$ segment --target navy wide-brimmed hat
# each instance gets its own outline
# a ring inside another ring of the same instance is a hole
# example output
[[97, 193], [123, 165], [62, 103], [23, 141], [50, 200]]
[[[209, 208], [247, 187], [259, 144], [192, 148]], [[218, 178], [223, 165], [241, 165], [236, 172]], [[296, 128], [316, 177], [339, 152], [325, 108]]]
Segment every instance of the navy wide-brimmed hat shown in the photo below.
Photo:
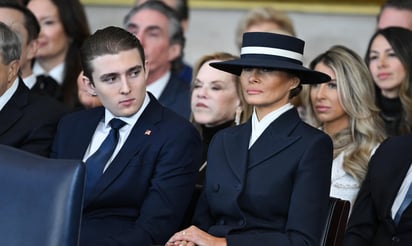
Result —
[[311, 70], [303, 66], [303, 52], [305, 44], [303, 40], [290, 36], [280, 34], [260, 32], [247, 32], [243, 34], [243, 39], [240, 59], [231, 60], [227, 61], [210, 63], [211, 66], [220, 70], [237, 75], [241, 74], [243, 68], [247, 67], [252, 68], [270, 68], [289, 72], [299, 77], [302, 84], [313, 84], [326, 82], [332, 80], [329, 76], [323, 73]]

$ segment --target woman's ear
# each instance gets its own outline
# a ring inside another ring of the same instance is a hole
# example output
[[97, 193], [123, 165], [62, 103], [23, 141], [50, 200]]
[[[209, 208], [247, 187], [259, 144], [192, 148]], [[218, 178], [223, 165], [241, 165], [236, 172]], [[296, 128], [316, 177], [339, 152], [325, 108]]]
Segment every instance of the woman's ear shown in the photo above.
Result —
[[291, 85], [290, 90], [292, 90], [298, 87], [300, 83], [300, 79], [297, 77], [292, 77], [291, 80]]

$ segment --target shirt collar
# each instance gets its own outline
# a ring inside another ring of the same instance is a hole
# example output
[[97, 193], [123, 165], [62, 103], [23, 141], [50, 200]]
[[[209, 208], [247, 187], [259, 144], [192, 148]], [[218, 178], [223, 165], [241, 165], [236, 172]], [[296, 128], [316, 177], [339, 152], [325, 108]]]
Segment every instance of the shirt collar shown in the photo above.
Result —
[[37, 61], [36, 60], [33, 66], [33, 72], [36, 76], [41, 75], [48, 75], [54, 79], [58, 84], [62, 85], [63, 81], [63, 73], [65, 68], [65, 64], [63, 63], [58, 64], [58, 65], [53, 68], [48, 72], [45, 71]]
[[168, 72], [157, 80], [153, 82], [148, 85], [146, 90], [152, 93], [155, 98], [158, 99], [162, 93], [168, 82], [171, 76], [171, 72], [169, 70]]
[[19, 82], [19, 78], [17, 77], [14, 81], [12, 85], [2, 94], [4, 95], [0, 95], [0, 110], [2, 110], [7, 103], [14, 94], [16, 91], [18, 87]]

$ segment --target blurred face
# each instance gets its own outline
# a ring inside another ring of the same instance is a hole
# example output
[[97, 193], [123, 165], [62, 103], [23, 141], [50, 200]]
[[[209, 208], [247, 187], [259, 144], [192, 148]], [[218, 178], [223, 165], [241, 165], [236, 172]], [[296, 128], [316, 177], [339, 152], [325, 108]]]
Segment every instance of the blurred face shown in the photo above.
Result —
[[348, 127], [349, 125], [349, 118], [342, 106], [337, 89], [336, 76], [334, 72], [331, 68], [327, 66], [323, 63], [319, 63], [315, 66], [314, 70], [325, 73], [330, 76], [332, 80], [328, 82], [320, 84], [315, 84], [311, 85], [310, 90], [310, 94], [311, 104], [318, 120], [322, 123], [324, 130], [328, 133], [332, 135]]
[[290, 90], [297, 87], [299, 84], [299, 80], [295, 77], [285, 72], [271, 69], [261, 68], [243, 68], [240, 78], [244, 95], [247, 103], [253, 105], [260, 121], [263, 117], [267, 114], [281, 107], [289, 102], [289, 98]]
[[45, 59], [49, 62], [53, 62], [53, 66], [57, 65], [64, 61], [65, 56], [67, 52], [70, 40], [64, 30], [63, 24], [62, 24], [58, 10], [51, 0], [31, 0], [27, 6], [34, 14], [39, 22], [41, 29], [38, 40], [38, 50], [36, 56], [41, 64]]
[[216, 69], [209, 66], [209, 63], [217, 61], [217, 59], [206, 63], [201, 66], [194, 81], [194, 87], [191, 98], [191, 108], [195, 122], [211, 127], [233, 120], [234, 120], [236, 108], [240, 106], [240, 100], [237, 94], [235, 77], [228, 73]]
[[28, 32], [24, 26], [24, 17], [22, 13], [16, 10], [9, 8], [0, 7], [0, 22], [2, 22], [9, 26], [10, 28], [18, 34], [21, 40], [22, 44], [22, 49], [20, 63], [23, 64], [26, 62], [27, 52], [28, 45], [27, 47]]
[[179, 56], [180, 52], [180, 46], [176, 44], [171, 45], [169, 41], [169, 27], [168, 18], [159, 12], [153, 10], [145, 9], [140, 11], [130, 18], [129, 23], [126, 24], [126, 29], [137, 37], [140, 41], [144, 49], [146, 59], [149, 63], [149, 77], [147, 82], [150, 83], [158, 79], [171, 69], [171, 62]]
[[3, 64], [3, 60], [0, 56], [0, 97], [4, 94], [7, 89], [10, 88], [17, 76], [19, 67], [19, 61], [16, 60], [12, 61], [8, 64]]
[[412, 30], [412, 11], [406, 10], [401, 10], [394, 8], [390, 7], [386, 7], [382, 12], [378, 22], [378, 29], [383, 29], [387, 27], [395, 26], [404, 27], [404, 28]]
[[390, 98], [394, 98], [398, 97], [399, 93], [399, 89], [402, 83], [406, 76], [406, 72], [404, 67], [387, 40], [381, 35], [378, 35], [373, 41], [369, 53], [369, 60], [370, 58], [369, 68], [374, 80], [377, 85], [381, 90], [382, 94], [386, 97]]
[[147, 77], [147, 73], [144, 69], [144, 65], [137, 49], [131, 49], [133, 50], [122, 51], [117, 54], [108, 54], [100, 56], [91, 61], [93, 69], [92, 78], [93, 76], [94, 86], [87, 77], [83, 77], [84, 82], [89, 89], [91, 94], [97, 94], [102, 104], [114, 115], [120, 117], [127, 117], [136, 113], [140, 108], [143, 102], [146, 92], [145, 81]]

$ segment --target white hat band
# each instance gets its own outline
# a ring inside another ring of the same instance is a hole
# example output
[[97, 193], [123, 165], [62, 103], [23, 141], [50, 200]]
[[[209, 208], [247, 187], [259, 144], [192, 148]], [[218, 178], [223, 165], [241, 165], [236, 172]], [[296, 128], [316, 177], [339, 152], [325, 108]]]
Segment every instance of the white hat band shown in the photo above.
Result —
[[248, 47], [242, 47], [241, 50], [241, 55], [250, 54], [251, 54], [274, 55], [284, 57], [291, 59], [297, 60], [301, 62], [303, 61], [303, 55], [299, 53], [287, 50], [275, 48], [262, 47], [256, 46], [250, 46]]

